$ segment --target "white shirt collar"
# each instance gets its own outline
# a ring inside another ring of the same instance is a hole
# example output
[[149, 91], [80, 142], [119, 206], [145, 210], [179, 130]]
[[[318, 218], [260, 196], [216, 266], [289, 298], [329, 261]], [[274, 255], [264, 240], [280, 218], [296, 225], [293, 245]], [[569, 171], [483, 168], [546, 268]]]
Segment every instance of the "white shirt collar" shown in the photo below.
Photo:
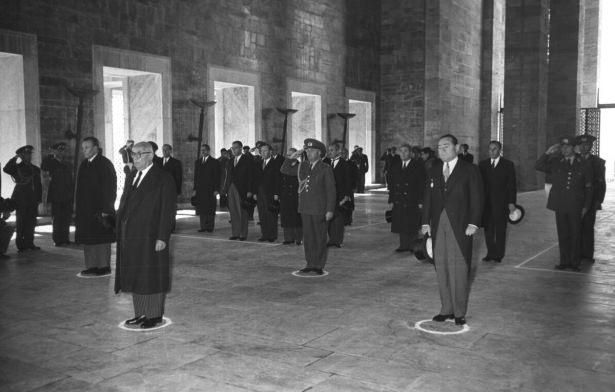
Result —
[[[449, 171], [449, 175], [452, 174], [453, 171], [458, 161], [458, 157], [456, 156], [454, 159], [449, 162], [448, 161]], [[446, 167], [447, 162], [443, 162], [443, 174]]]
[[495, 159], [491, 159], [491, 162], [493, 162], [493, 166], [496, 167], [498, 165], [500, 158], [500, 156], [499, 156], [494, 160]]
[[[151, 163], [151, 164], [139, 172], [142, 172], [140, 180], [138, 184], [136, 184], [137, 186], [138, 187], [145, 177], [149, 171], [153, 166], [153, 163]], [[138, 172], [133, 181], [133, 185], [135, 185], [137, 177], [138, 177]]]
[[92, 157], [87, 160], [90, 162], [91, 162], [97, 157], [98, 153], [96, 154]]

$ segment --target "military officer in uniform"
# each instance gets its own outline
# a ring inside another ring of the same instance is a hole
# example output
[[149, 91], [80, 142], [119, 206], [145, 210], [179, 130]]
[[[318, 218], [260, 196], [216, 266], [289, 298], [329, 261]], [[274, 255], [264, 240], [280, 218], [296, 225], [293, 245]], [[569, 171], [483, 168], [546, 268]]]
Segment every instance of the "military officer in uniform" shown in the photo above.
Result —
[[71, 164], [64, 159], [67, 146], [64, 142], [54, 144], [51, 148], [52, 152], [42, 162], [41, 169], [49, 174], [50, 180], [47, 196], [47, 203], [51, 204], [51, 209], [53, 228], [53, 232], [52, 237], [56, 247], [70, 244], [69, 235], [69, 230], [72, 214], [74, 187]]
[[592, 169], [593, 175], [593, 195], [592, 200], [587, 212], [582, 218], [581, 233], [581, 259], [593, 263], [594, 261], [594, 229], [596, 218], [596, 211], [601, 210], [606, 191], [605, 170], [605, 160], [591, 153], [595, 137], [590, 135], [581, 135], [577, 137], [577, 143], [580, 150], [580, 154]]
[[[537, 170], [550, 174], [552, 182], [552, 187], [548, 197], [547, 208], [555, 212], [557, 230], [560, 254], [560, 263], [554, 267], [560, 270], [569, 269], [580, 272], [581, 252], [581, 223], [584, 216], [590, 209], [593, 198], [593, 175], [591, 167], [582, 157], [574, 152], [575, 139], [571, 137], [562, 137], [558, 145], [551, 146], [537, 161], [535, 166]], [[561, 150], [561, 155], [555, 155], [558, 150]]]
[[330, 223], [328, 229], [329, 239], [327, 246], [332, 247], [341, 248], [344, 238], [344, 229], [347, 218], [346, 216], [347, 212], [341, 208], [343, 204], [351, 200], [350, 196], [352, 192], [348, 171], [347, 162], [341, 158], [341, 152], [338, 143], [333, 143], [328, 148], [328, 152], [329, 156], [322, 161], [332, 166], [334, 175], [336, 191], [336, 207], [334, 212], [334, 216]]
[[33, 242], [36, 223], [38, 205], [42, 199], [41, 172], [39, 168], [31, 163], [33, 147], [29, 145], [19, 148], [16, 152], [16, 156], [9, 160], [3, 169], [5, 173], [11, 175], [16, 184], [11, 198], [17, 203], [16, 214], [16, 245], [19, 252], [30, 250], [40, 250]]
[[424, 165], [421, 159], [411, 158], [411, 145], [405, 144], [400, 147], [400, 157], [402, 158], [391, 167], [389, 189], [389, 207], [392, 211], [392, 219], [391, 232], [399, 234], [399, 240], [400, 244], [395, 252], [405, 252], [410, 251], [412, 241], [418, 236], [421, 220], [421, 210], [423, 201], [426, 172]]
[[[326, 153], [326, 148], [323, 143], [315, 139], [304, 139], [304, 150], [300, 150], [291, 155], [291, 157], [285, 160], [280, 170], [284, 174], [297, 176], [299, 184], [299, 197], [298, 210], [301, 214], [303, 226], [304, 244], [304, 250], [307, 263], [306, 267], [299, 271], [303, 274], [312, 274], [323, 275], [323, 269], [327, 260], [327, 222], [333, 219], [336, 199], [334, 175], [331, 166], [325, 164], [322, 160]], [[297, 167], [296, 160], [305, 151], [306, 157]]]
[[[288, 245], [294, 243], [298, 245], [302, 245], [303, 237], [301, 216], [298, 210], [298, 180], [297, 180], [296, 172], [292, 175], [282, 174], [281, 179], [280, 202], [280, 219], [284, 234], [284, 239], [283, 244]], [[294, 148], [290, 148], [286, 157], [291, 156], [298, 150]], [[300, 162], [296, 159], [292, 166], [296, 170]]]

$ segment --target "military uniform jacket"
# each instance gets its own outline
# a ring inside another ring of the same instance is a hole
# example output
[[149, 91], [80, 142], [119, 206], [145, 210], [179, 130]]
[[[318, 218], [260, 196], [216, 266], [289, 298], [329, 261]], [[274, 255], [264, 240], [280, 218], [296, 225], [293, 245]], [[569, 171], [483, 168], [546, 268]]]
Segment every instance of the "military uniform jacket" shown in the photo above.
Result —
[[3, 170], [12, 177], [15, 182], [15, 186], [11, 198], [19, 205], [39, 204], [42, 200], [42, 195], [41, 172], [38, 167], [30, 163], [23, 161], [17, 164], [17, 157], [14, 157], [8, 161]]
[[61, 161], [50, 155], [44, 159], [41, 166], [42, 170], [48, 172], [51, 179], [50, 180], [47, 196], [47, 203], [60, 203], [72, 201], [74, 194], [74, 188], [71, 165], [65, 161]]
[[[131, 189], [132, 183], [135, 178], [137, 171], [132, 172], [127, 179], [117, 215], [117, 253], [115, 283], [115, 292], [130, 292], [143, 295], [161, 293], [169, 291], [170, 285], [170, 264], [169, 241], [174, 222], [176, 197], [175, 186], [172, 176], [154, 163], [135, 190]], [[163, 251], [155, 252], [155, 245], [157, 240], [164, 241], [167, 246]]]
[[214, 192], [220, 192], [220, 178], [221, 172], [218, 160], [210, 156], [209, 156], [204, 164], [202, 157], [195, 161], [194, 172], [194, 189], [196, 192], [196, 212], [198, 215], [203, 214], [210, 215], [215, 213], [217, 203]]
[[442, 211], [446, 210], [458, 244], [466, 262], [470, 264], [472, 253], [472, 236], [466, 236], [465, 231], [468, 225], [480, 226], [483, 201], [483, 186], [478, 166], [474, 165], [459, 158], [454, 169], [445, 184], [443, 173], [443, 163], [439, 162], [432, 167], [428, 173], [423, 202], [422, 224], [430, 224], [434, 245], [437, 240], [438, 224]]
[[303, 214], [312, 215], [322, 215], [324, 220], [325, 212], [334, 212], [336, 201], [335, 182], [332, 168], [320, 160], [316, 162], [313, 169], [311, 169], [311, 164], [306, 161], [300, 162], [298, 170], [296, 165], [292, 165], [297, 160], [285, 159], [280, 171], [284, 174], [297, 176], [299, 182], [298, 189], [299, 194], [298, 211]]
[[589, 154], [588, 156], [584, 158], [588, 163], [592, 169], [593, 173], [593, 194], [592, 201], [590, 209], [597, 210], [602, 209], [601, 205], [604, 201], [606, 191], [605, 168], [605, 160], [593, 154]]
[[515, 204], [517, 192], [516, 187], [516, 176], [513, 162], [502, 157], [500, 157], [497, 165], [493, 168], [491, 164], [491, 159], [485, 159], [479, 163], [479, 167], [484, 186], [485, 198], [483, 221], [493, 216], [503, 219], [507, 219], [508, 211], [508, 204]]
[[426, 173], [423, 162], [418, 159], [411, 159], [408, 163], [407, 167], [403, 169], [403, 163], [401, 160], [392, 167], [390, 172], [389, 197], [388, 202], [393, 203], [391, 231], [395, 233], [404, 233], [417, 234], [421, 220], [421, 213], [418, 205], [423, 203], [425, 185]]
[[589, 209], [591, 207], [593, 194], [593, 174], [589, 163], [578, 155], [575, 155], [573, 164], [569, 165], [567, 160], [561, 155], [550, 157], [546, 154], [543, 154], [536, 163], [536, 168], [550, 175], [552, 183], [552, 188], [549, 194], [547, 208], [557, 212], [580, 212], [584, 208]]

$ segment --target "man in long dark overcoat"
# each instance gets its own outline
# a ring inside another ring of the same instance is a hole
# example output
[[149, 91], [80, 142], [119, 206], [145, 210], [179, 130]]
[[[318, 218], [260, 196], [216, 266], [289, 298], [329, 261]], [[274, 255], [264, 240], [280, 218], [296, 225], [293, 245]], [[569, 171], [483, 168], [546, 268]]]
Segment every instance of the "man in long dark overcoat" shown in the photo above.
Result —
[[67, 144], [63, 142], [59, 142], [52, 146], [52, 153], [47, 156], [42, 162], [41, 169], [49, 174], [50, 180], [47, 195], [47, 203], [51, 204], [51, 209], [53, 229], [52, 237], [56, 246], [66, 245], [70, 243], [69, 235], [69, 231], [72, 215], [74, 191], [74, 186], [71, 163], [64, 159]]
[[240, 140], [232, 142], [232, 157], [227, 164], [228, 170], [228, 175], [223, 187], [223, 193], [228, 195], [228, 205], [230, 214], [232, 231], [231, 240], [246, 240], [248, 233], [248, 222], [250, 205], [245, 205], [246, 199], [251, 199], [255, 192], [254, 179], [255, 165], [253, 156], [249, 153], [243, 153], [243, 145]]
[[201, 151], [202, 156], [195, 161], [194, 172], [194, 193], [196, 208], [196, 212], [200, 220], [200, 227], [199, 232], [213, 232], [215, 223], [215, 213], [217, 204], [216, 197], [219, 193], [221, 184], [220, 179], [221, 171], [218, 160], [210, 156], [210, 146], [203, 143]]
[[[303, 234], [301, 216], [298, 210], [298, 182], [296, 174], [290, 175], [282, 173], [281, 181], [280, 200], [280, 220], [284, 235], [284, 239], [283, 244], [286, 245], [294, 243], [301, 246], [303, 239]], [[291, 168], [296, 171], [300, 162], [296, 160], [291, 164]], [[288, 158], [297, 151], [295, 148], [290, 148], [287, 155]]]
[[336, 192], [336, 206], [333, 219], [329, 222], [328, 231], [329, 239], [327, 245], [329, 247], [341, 248], [344, 240], [345, 226], [347, 219], [347, 214], [351, 213], [342, 207], [343, 204], [351, 200], [352, 191], [348, 174], [349, 170], [347, 161], [341, 158], [341, 152], [340, 147], [336, 142], [328, 146], [328, 157], [322, 160], [324, 163], [328, 164], [332, 167], [334, 176]]
[[279, 211], [272, 207], [279, 202], [281, 176], [279, 163], [271, 155], [271, 145], [264, 143], [260, 148], [260, 153], [261, 159], [259, 160], [255, 169], [256, 179], [256, 183], [255, 187], [257, 191], [256, 196], [258, 210], [260, 223], [261, 235], [258, 241], [266, 241], [273, 242], [277, 240], [278, 234], [278, 219]]
[[82, 150], [85, 158], [80, 164], [77, 175], [75, 199], [76, 203], [75, 231], [75, 242], [84, 245], [85, 270], [80, 273], [84, 275], [106, 275], [111, 273], [110, 265], [111, 243], [115, 243], [115, 236], [113, 226], [113, 216], [115, 212], [114, 206], [117, 192], [117, 176], [113, 165], [110, 160], [103, 156], [98, 140], [94, 137], [86, 137], [82, 143]]
[[473, 237], [480, 224], [482, 213], [482, 182], [478, 166], [458, 158], [457, 138], [447, 133], [438, 140], [438, 154], [442, 161], [434, 165], [427, 174], [427, 179], [423, 201], [422, 228], [423, 233], [432, 235], [434, 260], [441, 301], [441, 312], [432, 319], [439, 322], [454, 318], [457, 325], [465, 325], [469, 291], [469, 277], [472, 254]]
[[516, 196], [516, 176], [513, 162], [501, 156], [502, 144], [495, 140], [490, 142], [489, 149], [490, 158], [480, 161], [479, 166], [484, 186], [484, 209], [482, 222], [485, 230], [485, 238], [487, 249], [487, 254], [482, 261], [490, 261], [501, 262], [505, 252], [506, 230], [509, 213], [515, 210]]
[[170, 288], [170, 260], [169, 243], [174, 221], [176, 194], [176, 189], [172, 176], [153, 162], [153, 150], [148, 142], [136, 143], [133, 149], [134, 166], [136, 170], [127, 178], [117, 215], [117, 252], [115, 286], [115, 292], [131, 292], [133, 297], [134, 318], [127, 320], [125, 325], [147, 329], [154, 328], [162, 322], [166, 294]]
[[411, 243], [418, 236], [421, 222], [421, 210], [423, 201], [426, 172], [422, 160], [411, 158], [411, 147], [407, 144], [400, 146], [400, 160], [396, 162], [391, 166], [389, 174], [389, 206], [392, 210], [392, 217], [391, 232], [399, 234], [399, 246], [395, 252], [406, 252], [411, 250]]

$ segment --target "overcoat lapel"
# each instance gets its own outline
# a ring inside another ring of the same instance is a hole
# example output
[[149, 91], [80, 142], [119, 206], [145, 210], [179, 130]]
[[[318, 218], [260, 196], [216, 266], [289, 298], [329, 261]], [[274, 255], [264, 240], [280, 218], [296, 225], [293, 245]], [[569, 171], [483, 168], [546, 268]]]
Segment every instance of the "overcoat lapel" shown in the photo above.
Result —
[[152, 167], [147, 174], [141, 181], [141, 182], [137, 188], [129, 192], [128, 198], [126, 202], [131, 204], [131, 208], [137, 208], [138, 206], [143, 200], [154, 189], [155, 185], [154, 177], [158, 175], [158, 173], [154, 166]]

